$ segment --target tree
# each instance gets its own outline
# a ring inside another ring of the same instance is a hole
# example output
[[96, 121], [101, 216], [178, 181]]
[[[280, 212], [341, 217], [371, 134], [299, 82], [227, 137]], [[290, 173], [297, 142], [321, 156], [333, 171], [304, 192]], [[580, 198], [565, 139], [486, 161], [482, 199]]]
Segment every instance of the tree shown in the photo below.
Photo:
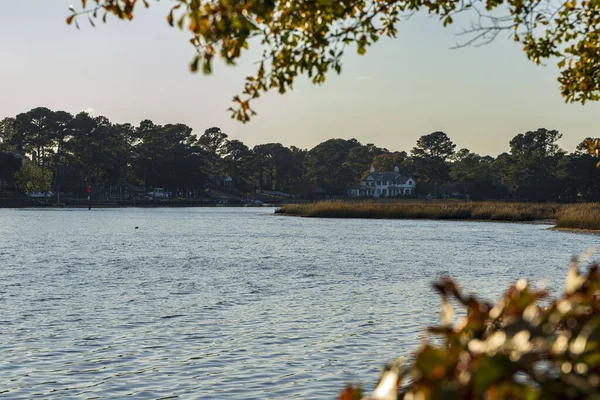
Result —
[[461, 149], [454, 155], [454, 161], [450, 166], [450, 177], [452, 181], [462, 193], [469, 195], [469, 199], [478, 200], [501, 197], [503, 193], [503, 189], [495, 184], [494, 180], [492, 167], [494, 159], [488, 156], [483, 157], [466, 149]]
[[418, 179], [433, 186], [434, 190], [438, 195], [440, 185], [449, 180], [449, 166], [447, 162], [454, 153], [455, 145], [444, 132], [437, 131], [427, 135], [421, 136], [417, 141], [416, 147], [411, 150], [411, 167]]
[[406, 174], [408, 173], [407, 168], [408, 154], [404, 151], [397, 151], [392, 153], [386, 153], [378, 155], [373, 158], [372, 165], [377, 171], [392, 171], [396, 167], [398, 167], [402, 173]]
[[16, 135], [15, 118], [9, 117], [0, 120], [0, 151], [18, 151], [22, 152], [22, 144], [20, 150], [16, 139]]
[[51, 170], [42, 168], [30, 160], [23, 160], [22, 164], [18, 171], [14, 175], [15, 184], [21, 191], [25, 193], [41, 191], [45, 192], [49, 190], [52, 183], [53, 175]]
[[346, 139], [331, 139], [319, 144], [309, 151], [307, 155], [305, 178], [309, 181], [315, 182], [325, 190], [333, 194], [344, 194], [349, 185], [355, 183], [354, 177], [348, 174], [348, 170], [344, 165], [352, 149], [362, 146], [356, 139], [344, 140]]
[[56, 141], [56, 125], [55, 114], [49, 109], [45, 107], [39, 107], [16, 116], [15, 121], [16, 133], [19, 138], [16, 141], [23, 144], [23, 149], [28, 149], [32, 155], [32, 160], [43, 168], [45, 167], [49, 155], [52, 154]]
[[72, 138], [73, 131], [72, 124], [74, 117], [73, 115], [64, 111], [55, 111], [53, 118], [53, 129], [56, 142], [56, 161], [61, 162], [64, 149], [66, 142]]
[[372, 144], [362, 145], [351, 148], [346, 159], [342, 165], [342, 169], [340, 173], [346, 181], [353, 183], [357, 181], [365, 175], [369, 171], [369, 167], [373, 164], [373, 160], [380, 155], [386, 153], [388, 149], [383, 149]]
[[227, 140], [223, 148], [223, 158], [225, 173], [232, 177], [237, 187], [245, 188], [249, 186], [251, 181], [253, 153], [244, 143], [238, 140]]
[[99, 184], [105, 181], [106, 173], [106, 166], [111, 163], [109, 155], [110, 151], [110, 142], [115, 139], [110, 137], [114, 133], [112, 123], [106, 118], [101, 116], [94, 118], [84, 112], [80, 112], [74, 119], [71, 125], [73, 137], [69, 141], [67, 147], [72, 156], [72, 160], [82, 173], [82, 179], [88, 179], [87, 183], [81, 181], [80, 185], [91, 183]]
[[215, 155], [220, 155], [223, 151], [228, 135], [221, 131], [221, 129], [217, 127], [213, 127], [205, 130], [205, 131], [198, 141], [198, 144], [205, 148], [205, 150], [209, 151]]
[[446, 133], [439, 131], [426, 135], [422, 136], [417, 140], [416, 147], [413, 148], [412, 153], [412, 157], [434, 158], [439, 159], [445, 162], [454, 154], [454, 150], [456, 146], [449, 138]]
[[589, 154], [589, 149], [588, 144], [591, 139], [589, 138], [580, 143], [577, 147], [575, 152], [565, 156], [561, 161], [559, 168], [560, 172], [560, 177], [565, 187], [565, 194], [568, 200], [573, 201], [580, 199], [587, 201], [600, 201], [600, 168], [595, 167], [598, 161], [595, 154]]
[[68, 158], [65, 149], [67, 143], [72, 137], [73, 132], [72, 123], [74, 118], [73, 115], [64, 111], [55, 111], [53, 119], [53, 126], [56, 148], [55, 152], [51, 155], [50, 159], [53, 164], [55, 173], [54, 178], [57, 191], [60, 191], [65, 180], [66, 176], [66, 167], [68, 163]]
[[502, 167], [499, 172], [501, 182], [520, 198], [531, 200], [559, 200], [563, 191], [559, 176], [559, 164], [565, 153], [556, 143], [562, 136], [558, 131], [541, 128], [535, 131], [531, 131], [515, 136], [510, 143], [511, 153], [501, 161]]
[[150, 119], [141, 122], [135, 133], [136, 141], [134, 148], [135, 155], [134, 164], [134, 171], [139, 181], [144, 183], [145, 187], [160, 187], [185, 189], [192, 188], [199, 189], [211, 178], [217, 174], [213, 161], [214, 154], [198, 144], [191, 128], [183, 124], [156, 125]]
[[289, 175], [291, 156], [291, 150], [279, 143], [259, 144], [252, 149], [256, 157], [256, 162], [258, 173], [258, 180], [260, 189], [268, 189], [280, 191], [284, 191], [289, 190], [290, 183], [289, 180]]
[[[330, 71], [341, 73], [343, 56], [349, 45], [355, 45], [357, 53], [362, 54], [382, 36], [396, 37], [396, 23], [414, 13], [422, 11], [437, 16], [444, 26], [452, 24], [457, 14], [470, 14], [474, 20], [462, 45], [490, 43], [500, 32], [507, 32], [522, 46], [527, 57], [538, 65], [549, 59], [556, 59], [560, 72], [561, 93], [569, 103], [600, 99], [600, 54], [598, 48], [600, 17], [595, 0], [572, 1], [555, 3], [549, 0], [492, 1], [472, 0], [466, 2], [453, 0], [422, 1], [412, 0], [369, 1], [365, 0], [317, 1], [313, 2], [272, 0], [258, 1], [227, 1], [173, 0], [174, 4], [167, 17], [168, 25], [189, 31], [196, 54], [190, 66], [191, 71], [211, 72], [214, 58], [219, 56], [228, 64], [235, 64], [252, 43], [263, 45], [263, 52], [256, 74], [247, 77], [242, 94], [234, 97], [235, 108], [231, 108], [232, 116], [246, 123], [254, 113], [249, 102], [273, 88], [282, 93], [292, 89], [295, 78], [306, 74], [316, 84], [322, 84]], [[66, 23], [78, 25], [77, 17], [87, 14], [92, 25], [95, 18], [102, 18], [105, 22], [108, 13], [125, 20], [132, 20], [140, 3], [150, 7], [152, 0], [81, 0], [82, 7], [78, 10], [72, 7]]]
[[205, 155], [210, 177], [213, 180], [219, 179], [219, 177], [225, 173], [222, 161], [221, 156], [225, 150], [225, 146], [227, 142], [228, 135], [220, 130], [218, 127], [212, 127], [205, 130], [198, 140], [198, 146], [204, 150]]
[[4, 182], [13, 183], [14, 179], [14, 175], [21, 167], [24, 157], [16, 153], [12, 152], [6, 152], [0, 151], [0, 195], [3, 191]]

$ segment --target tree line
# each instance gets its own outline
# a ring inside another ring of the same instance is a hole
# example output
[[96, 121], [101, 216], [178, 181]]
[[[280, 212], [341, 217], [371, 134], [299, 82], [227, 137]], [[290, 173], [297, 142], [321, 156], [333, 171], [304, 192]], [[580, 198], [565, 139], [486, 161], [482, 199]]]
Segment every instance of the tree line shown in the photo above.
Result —
[[159, 186], [171, 190], [200, 191], [215, 186], [226, 176], [233, 178], [233, 187], [240, 191], [270, 190], [298, 194], [301, 187], [318, 185], [331, 196], [344, 196], [348, 187], [360, 181], [373, 165], [379, 171], [400, 167], [402, 173], [414, 177], [418, 182], [417, 193], [442, 195], [449, 193], [474, 199], [512, 199], [538, 201], [600, 200], [600, 173], [596, 167], [596, 158], [588, 154], [584, 142], [572, 153], [566, 153], [557, 143], [561, 136], [560, 132], [543, 128], [516, 135], [510, 142], [510, 151], [495, 157], [479, 155], [467, 149], [458, 149], [445, 132], [434, 132], [420, 137], [410, 151], [393, 151], [371, 144], [362, 144], [356, 139], [329, 139], [308, 150], [276, 143], [259, 144], [251, 148], [239, 140], [231, 139], [217, 127], [208, 128], [200, 135], [195, 135], [191, 127], [181, 124], [160, 125], [144, 119], [138, 126], [114, 123], [104, 116], [92, 116], [85, 112], [76, 114], [39, 107], [0, 121], [0, 184], [0, 188], [17, 187], [23, 192], [51, 189], [68, 193], [80, 193], [87, 185], [105, 186], [132, 184], [148, 190]]

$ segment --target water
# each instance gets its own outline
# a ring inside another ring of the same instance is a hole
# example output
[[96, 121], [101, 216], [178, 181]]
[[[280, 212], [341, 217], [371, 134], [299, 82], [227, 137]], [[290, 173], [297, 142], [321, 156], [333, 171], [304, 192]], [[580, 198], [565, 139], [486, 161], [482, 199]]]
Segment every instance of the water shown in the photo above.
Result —
[[562, 288], [570, 256], [600, 242], [599, 236], [550, 231], [546, 225], [465, 222], [309, 219], [274, 216], [269, 208], [160, 209], [0, 210], [0, 398], [120, 398], [128, 395], [138, 398], [268, 399], [281, 398], [332, 399], [346, 382], [361, 383], [370, 390], [383, 363], [416, 348], [423, 327], [438, 322], [439, 303], [429, 286], [440, 275], [452, 275], [465, 287], [490, 300], [496, 300], [507, 285], [522, 276], [556, 289]]

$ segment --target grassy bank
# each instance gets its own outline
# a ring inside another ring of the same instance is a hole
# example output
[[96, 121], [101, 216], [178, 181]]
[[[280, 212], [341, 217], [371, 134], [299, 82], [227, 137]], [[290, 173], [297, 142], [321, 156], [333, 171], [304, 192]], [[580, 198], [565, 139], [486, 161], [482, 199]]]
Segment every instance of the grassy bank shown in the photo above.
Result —
[[296, 216], [330, 218], [370, 218], [393, 219], [433, 219], [458, 220], [522, 221], [555, 220], [557, 228], [564, 229], [587, 230], [600, 230], [600, 203], [567, 204], [563, 205], [547, 203], [480, 202], [433, 202], [417, 201], [388, 203], [326, 201], [317, 203], [303, 204], [289, 204], [278, 209], [276, 213], [287, 215]]
[[561, 207], [558, 213], [558, 218], [556, 228], [567, 229], [594, 230], [600, 230], [600, 203], [583, 203], [581, 204], [572, 204]]
[[335, 218], [377, 218], [400, 219], [440, 219], [473, 220], [518, 221], [531, 221], [557, 218], [560, 206], [555, 204], [516, 203], [498, 202], [422, 202], [416, 201], [392, 203], [385, 203], [328, 201], [308, 204], [297, 204], [285, 205], [276, 211], [281, 214], [297, 216]]

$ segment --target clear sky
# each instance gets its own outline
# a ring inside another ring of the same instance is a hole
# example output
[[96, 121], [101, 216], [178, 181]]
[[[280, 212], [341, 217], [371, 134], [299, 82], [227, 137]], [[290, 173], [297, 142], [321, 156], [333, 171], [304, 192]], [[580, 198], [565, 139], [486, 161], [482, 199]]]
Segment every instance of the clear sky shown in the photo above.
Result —
[[563, 135], [561, 145], [570, 152], [584, 137], [600, 135], [600, 103], [565, 104], [559, 93], [556, 68], [536, 66], [528, 61], [519, 46], [504, 37], [485, 47], [451, 50], [460, 27], [443, 28], [437, 20], [422, 15], [399, 24], [398, 39], [380, 41], [363, 56], [352, 54], [346, 58], [341, 77], [331, 75], [323, 86], [313, 86], [306, 80], [298, 81], [295, 91], [282, 96], [275, 93], [263, 97], [253, 104], [259, 115], [245, 125], [230, 119], [227, 109], [233, 96], [241, 90], [245, 75], [254, 72], [257, 52], [248, 53], [236, 68], [217, 65], [212, 76], [188, 73], [188, 68], [193, 52], [186, 33], [169, 27], [165, 19], [168, 2], [155, 3], [149, 10], [142, 9], [131, 23], [112, 19], [94, 29], [82, 20], [80, 32], [65, 23], [69, 4], [78, 4], [80, 0], [1, 0], [0, 8], [0, 119], [40, 106], [74, 112], [88, 109], [115, 122], [136, 124], [147, 118], [161, 124], [180, 122], [188, 124], [199, 134], [207, 127], [218, 126], [231, 137], [239, 139], [251, 146], [260, 143], [275, 142], [307, 148], [332, 137], [356, 138], [363, 143], [374, 143], [392, 150], [410, 150], [419, 136], [438, 130], [444, 130], [457, 145], [482, 154], [496, 155], [508, 149], [508, 141], [517, 134], [541, 127], [559, 130]]

